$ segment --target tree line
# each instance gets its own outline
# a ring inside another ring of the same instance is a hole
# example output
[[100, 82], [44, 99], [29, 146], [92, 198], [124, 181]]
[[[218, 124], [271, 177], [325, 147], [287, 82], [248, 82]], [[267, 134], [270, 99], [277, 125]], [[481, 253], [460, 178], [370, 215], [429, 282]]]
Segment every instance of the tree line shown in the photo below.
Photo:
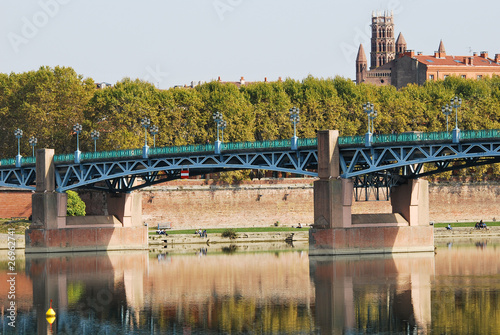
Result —
[[[144, 130], [140, 123], [141, 117], [151, 118], [151, 123], [159, 127], [159, 133], [156, 137], [156, 146], [169, 146], [213, 142], [216, 137], [216, 128], [212, 115], [217, 111], [222, 113], [228, 127], [224, 131], [224, 141], [229, 142], [281, 139], [293, 137], [293, 126], [289, 119], [289, 109], [294, 106], [300, 108], [300, 122], [297, 129], [298, 137], [315, 137], [318, 130], [339, 129], [341, 136], [366, 134], [368, 120], [362, 106], [368, 101], [374, 104], [378, 114], [373, 126], [377, 133], [416, 131], [446, 131], [446, 118], [440, 109], [457, 95], [463, 102], [458, 114], [459, 128], [463, 130], [500, 129], [500, 76], [478, 80], [449, 77], [443, 81], [431, 81], [422, 86], [409, 85], [399, 90], [392, 86], [356, 85], [349, 79], [339, 77], [323, 79], [310, 76], [300, 81], [291, 79], [274, 82], [258, 82], [239, 87], [231, 83], [209, 82], [193, 88], [174, 88], [159, 91], [153, 84], [136, 79], [125, 78], [109, 88], [97, 89], [92, 78], [86, 78], [67, 67], [42, 67], [38, 70], [21, 73], [0, 74], [0, 158], [12, 158], [18, 153], [14, 131], [19, 127], [24, 133], [21, 142], [21, 154], [28, 157], [32, 151], [27, 139], [32, 136], [38, 139], [37, 147], [55, 148], [56, 153], [70, 153], [76, 150], [76, 138], [72, 130], [74, 124], [79, 123], [83, 125], [80, 141], [80, 151], [93, 151], [93, 142], [89, 136], [92, 129], [101, 133], [97, 145], [99, 151], [142, 147], [144, 139]], [[486, 170], [498, 176], [495, 167], [476, 168], [482, 175]], [[452, 114], [449, 119], [450, 130], [456, 125]]]

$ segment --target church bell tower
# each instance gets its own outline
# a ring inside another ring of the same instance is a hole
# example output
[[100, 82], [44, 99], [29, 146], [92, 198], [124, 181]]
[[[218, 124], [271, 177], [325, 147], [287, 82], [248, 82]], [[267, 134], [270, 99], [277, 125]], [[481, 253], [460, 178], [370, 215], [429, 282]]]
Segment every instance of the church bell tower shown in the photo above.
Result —
[[370, 69], [374, 69], [387, 63], [393, 60], [396, 52], [395, 47], [394, 28], [393, 13], [386, 11], [382, 12], [372, 13], [372, 23], [371, 54], [370, 52], [371, 60]]

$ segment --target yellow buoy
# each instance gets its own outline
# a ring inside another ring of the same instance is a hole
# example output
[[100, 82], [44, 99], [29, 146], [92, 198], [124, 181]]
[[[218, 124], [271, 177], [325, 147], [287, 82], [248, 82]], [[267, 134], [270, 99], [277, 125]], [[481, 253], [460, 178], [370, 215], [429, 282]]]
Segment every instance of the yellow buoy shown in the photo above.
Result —
[[56, 318], [55, 316], [49, 316], [51, 317], [46, 317], [46, 319], [48, 322], [48, 323], [52, 325]]
[[55, 320], [55, 318], [56, 313], [55, 312], [52, 308], [52, 300], [50, 300], [50, 307], [46, 313], [46, 317], [48, 318], [50, 317], [54, 317]]

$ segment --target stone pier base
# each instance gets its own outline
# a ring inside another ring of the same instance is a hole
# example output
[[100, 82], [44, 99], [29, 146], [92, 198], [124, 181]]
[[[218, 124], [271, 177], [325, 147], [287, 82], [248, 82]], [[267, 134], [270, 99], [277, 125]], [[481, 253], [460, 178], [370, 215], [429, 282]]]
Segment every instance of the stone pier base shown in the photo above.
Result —
[[142, 195], [138, 193], [120, 194], [115, 194], [109, 197], [107, 205], [109, 215], [99, 216], [67, 217], [67, 194], [55, 192], [55, 176], [54, 149], [38, 149], [36, 163], [36, 191], [32, 196], [32, 212], [33, 219], [29, 229], [25, 230], [25, 253], [41, 253], [87, 251], [129, 250], [148, 249], [148, 228], [142, 224]]
[[134, 227], [96, 227], [74, 228], [50, 229], [27, 229], [25, 235], [26, 246], [25, 253], [71, 252], [78, 251], [101, 251], [142, 249], [143, 250], [148, 248], [148, 232], [146, 226], [138, 226]]
[[353, 195], [353, 181], [349, 179], [343, 179], [340, 175], [340, 158], [338, 142], [338, 131], [319, 131], [318, 136], [318, 174], [319, 180], [314, 182], [314, 224], [309, 233], [309, 245], [310, 255], [331, 255], [418, 252], [434, 251], [434, 227], [429, 225], [429, 209], [428, 182], [424, 180], [409, 180], [404, 184], [391, 188], [391, 197], [392, 213], [352, 215]]
[[362, 227], [319, 229], [310, 228], [309, 235], [309, 254], [318, 256], [364, 254], [391, 253], [416, 252], [425, 252], [434, 250], [434, 235], [433, 226], [394, 226], [390, 227]]

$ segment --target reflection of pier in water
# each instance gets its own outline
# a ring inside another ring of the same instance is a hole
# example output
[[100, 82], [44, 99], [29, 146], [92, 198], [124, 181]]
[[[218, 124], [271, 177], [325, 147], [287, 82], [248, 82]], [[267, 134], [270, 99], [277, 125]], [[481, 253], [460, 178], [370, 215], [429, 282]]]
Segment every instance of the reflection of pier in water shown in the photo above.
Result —
[[[291, 332], [314, 333], [346, 333], [350, 330], [366, 333], [405, 331], [414, 324], [423, 333], [427, 330], [440, 333], [465, 333], [474, 328], [479, 333], [491, 333], [500, 328], [498, 300], [500, 292], [500, 249], [497, 244], [488, 242], [482, 247], [473, 245], [457, 248], [456, 244], [438, 247], [436, 255], [427, 254], [351, 257], [312, 257], [295, 252], [280, 253], [226, 254], [189, 256], [150, 255], [146, 252], [128, 253], [81, 253], [75, 254], [27, 255], [25, 273], [19, 272], [16, 281], [16, 299], [19, 304], [18, 324], [33, 329], [37, 327], [40, 334], [47, 333], [48, 325], [44, 317], [51, 298], [58, 314], [53, 329], [59, 333], [81, 333], [82, 329], [113, 333], [133, 332], [138, 329], [159, 332], [172, 332], [173, 328], [190, 330], [235, 333], [249, 330], [246, 325], [262, 325], [261, 332], [279, 330], [283, 333]], [[6, 306], [6, 287], [0, 285], [0, 303]], [[476, 313], [473, 306], [483, 306]], [[5, 278], [7, 272], [3, 270], [0, 275]], [[428, 328], [432, 313], [432, 328]]]
[[396, 332], [414, 328], [425, 333], [431, 324], [431, 281], [435, 273], [434, 253], [418, 253], [383, 256], [345, 257], [312, 257], [310, 261], [311, 277], [315, 284], [316, 322], [322, 334], [342, 334], [347, 333], [351, 330], [374, 333], [383, 332]]
[[[314, 290], [309, 278], [309, 260], [307, 255], [295, 252], [276, 254], [242, 254], [195, 257], [191, 256], [165, 256], [150, 258], [148, 252], [123, 253], [108, 253], [34, 255], [28, 255], [26, 271], [33, 282], [33, 300], [37, 313], [37, 328], [40, 334], [50, 334], [49, 327], [45, 318], [45, 312], [49, 307], [49, 301], [53, 298], [53, 306], [57, 313], [56, 323], [51, 326], [55, 332], [78, 333], [83, 329], [99, 331], [118, 331], [143, 329], [170, 330], [173, 324], [190, 329], [201, 329], [208, 324], [211, 330], [235, 332], [235, 324], [239, 320], [250, 325], [260, 310], [273, 330], [277, 321], [284, 330], [288, 329], [280, 322], [290, 317], [288, 331], [299, 325], [305, 332], [311, 332], [314, 326], [312, 322]], [[227, 326], [223, 319], [230, 320]]]

